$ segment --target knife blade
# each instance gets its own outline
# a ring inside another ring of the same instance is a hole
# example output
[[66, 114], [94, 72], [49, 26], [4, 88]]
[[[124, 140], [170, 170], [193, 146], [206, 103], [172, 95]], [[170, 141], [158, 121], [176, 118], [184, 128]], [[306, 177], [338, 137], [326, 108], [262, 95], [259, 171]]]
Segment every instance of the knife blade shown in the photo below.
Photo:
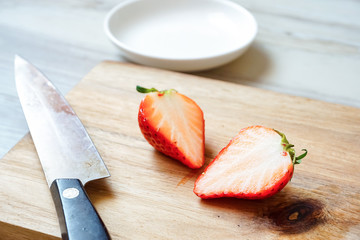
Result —
[[83, 186], [90, 181], [110, 176], [109, 171], [81, 122], [67, 101], [51, 82], [37, 69], [31, 64], [16, 54], [15, 59], [15, 76], [16, 86], [21, 105], [37, 152], [56, 207], [62, 238], [71, 240], [110, 239], [107, 229], [88, 197]]

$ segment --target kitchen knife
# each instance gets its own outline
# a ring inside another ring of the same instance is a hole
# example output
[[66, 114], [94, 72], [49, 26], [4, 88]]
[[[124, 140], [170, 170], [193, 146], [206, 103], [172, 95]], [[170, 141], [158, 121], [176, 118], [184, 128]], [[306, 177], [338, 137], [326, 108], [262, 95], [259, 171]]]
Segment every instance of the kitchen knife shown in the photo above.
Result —
[[81, 122], [63, 96], [47, 78], [32, 65], [19, 56], [15, 56], [15, 77], [18, 94], [42, 167], [54, 201], [59, 221], [62, 239], [75, 240], [92, 240], [111, 239], [103, 222], [87, 196], [83, 186], [89, 181], [110, 176], [108, 170]]

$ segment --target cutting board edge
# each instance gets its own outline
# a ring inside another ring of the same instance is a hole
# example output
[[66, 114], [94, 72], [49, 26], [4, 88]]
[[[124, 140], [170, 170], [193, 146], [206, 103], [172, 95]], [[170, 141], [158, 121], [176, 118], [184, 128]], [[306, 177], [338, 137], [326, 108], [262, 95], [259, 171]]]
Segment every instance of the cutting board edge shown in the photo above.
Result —
[[[303, 96], [295, 95], [288, 93], [278, 92], [273, 90], [251, 86], [246, 85], [229, 81], [223, 80], [216, 78], [212, 78], [204, 76], [200, 76], [195, 73], [178, 72], [169, 70], [156, 68], [143, 65], [139, 65], [134, 63], [126, 62], [121, 62], [113, 60], [105, 60], [100, 62], [100, 63], [90, 70], [91, 71], [82, 78], [85, 79], [94, 71], [95, 72], [97, 68], [101, 68], [104, 65], [109, 64], [122, 65], [127, 67], [134, 68], [143, 69], [158, 72], [163, 72], [164, 74], [169, 73], [174, 74], [180, 76], [190, 76], [193, 78], [197, 78], [203, 80], [201, 81], [206, 81], [210, 80], [220, 85], [225, 85], [241, 87], [241, 88], [253, 90], [265, 93], [266, 94], [273, 94], [290, 98], [305, 100], [309, 102], [324, 104], [327, 104], [351, 110], [360, 111], [360, 108], [353, 106], [345, 105], [312, 98]], [[68, 93], [69, 94], [72, 92], [80, 82]]]
[[0, 235], [1, 239], [17, 239], [30, 240], [34, 239], [41, 240], [60, 240], [61, 238], [60, 236], [56, 236], [49, 234], [37, 231], [13, 224], [0, 221]]

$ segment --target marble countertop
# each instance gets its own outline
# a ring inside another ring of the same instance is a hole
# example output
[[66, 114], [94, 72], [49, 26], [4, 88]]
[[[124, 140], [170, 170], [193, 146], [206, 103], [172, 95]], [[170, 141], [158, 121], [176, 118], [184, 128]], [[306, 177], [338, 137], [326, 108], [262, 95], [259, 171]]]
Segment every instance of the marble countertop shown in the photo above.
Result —
[[[297, 1], [235, 0], [254, 14], [259, 26], [259, 32], [254, 43], [243, 56], [229, 64], [213, 70], [197, 73], [199, 75], [299, 96], [360, 108], [360, 2], [355, 0], [321, 0], [317, 1], [305, 0]], [[29, 60], [46, 74], [65, 95], [70, 90], [97, 64], [104, 60], [126, 61], [106, 37], [103, 31], [103, 21], [106, 14], [120, 0], [90, 0], [86, 1], [74, 0], [55, 1], [37, 0], [32, 1], [20, 0], [0, 1], [0, 134], [0, 158], [14, 146], [28, 131], [15, 88], [13, 69], [13, 54], [18, 54]]]

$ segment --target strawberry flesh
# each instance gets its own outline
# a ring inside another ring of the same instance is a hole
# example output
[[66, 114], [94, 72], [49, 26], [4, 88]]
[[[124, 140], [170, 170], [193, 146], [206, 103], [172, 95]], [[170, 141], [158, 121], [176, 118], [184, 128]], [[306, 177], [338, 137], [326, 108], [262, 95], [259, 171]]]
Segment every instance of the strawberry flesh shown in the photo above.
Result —
[[244, 129], [234, 138], [230, 142], [216, 157], [209, 165], [195, 183], [194, 193], [202, 198], [235, 197], [249, 199], [260, 199], [272, 196], [283, 188], [288, 183], [292, 176], [294, 168], [293, 160], [282, 144], [282, 138], [276, 130], [260, 126], [253, 126]]

